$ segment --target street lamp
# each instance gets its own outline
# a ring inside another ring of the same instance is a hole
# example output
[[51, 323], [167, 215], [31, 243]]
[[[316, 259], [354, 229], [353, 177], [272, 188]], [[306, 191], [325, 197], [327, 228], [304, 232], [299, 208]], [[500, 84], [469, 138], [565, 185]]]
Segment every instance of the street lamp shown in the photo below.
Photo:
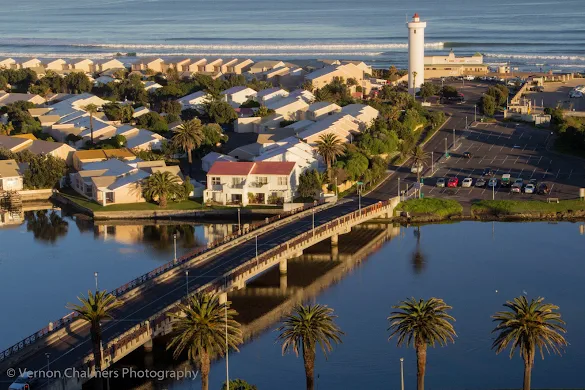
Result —
[[96, 272], [98, 271], [94, 272], [95, 284], [95, 290], [97, 293], [98, 289], [98, 272]]
[[255, 250], [256, 256], [255, 254], [256, 260], [256, 262], [258, 266], [258, 237], [256, 234], [255, 239]]
[[434, 172], [434, 153], [435, 152], [431, 151], [431, 176]]
[[400, 362], [401, 376], [401, 390], [404, 390], [404, 373], [403, 366], [404, 358], [400, 358]]
[[189, 270], [187, 270], [185, 271], [186, 281], [186, 288], [187, 298], [189, 295]]
[[313, 237], [315, 234], [315, 209], [317, 202], [316, 200], [313, 201], [312, 216], [312, 225]]
[[445, 144], [445, 157], [448, 157], [448, 152], [447, 141], [447, 137], [444, 138]]
[[402, 201], [400, 189], [400, 177], [398, 177], [398, 193], [399, 201]]
[[455, 134], [456, 130], [454, 128], [453, 130], [453, 148], [455, 148], [456, 138], [456, 132]]
[[177, 262], [177, 234], [175, 233], [173, 234], [174, 246], [174, 262]]
[[475, 104], [474, 107], [474, 122], [477, 122], [477, 104]]
[[360, 213], [361, 213], [361, 184], [364, 184], [361, 182], [359, 182], [357, 183], [358, 187], [358, 205]]
[[238, 215], [238, 234], [241, 234], [241, 221], [240, 208], [237, 209]]

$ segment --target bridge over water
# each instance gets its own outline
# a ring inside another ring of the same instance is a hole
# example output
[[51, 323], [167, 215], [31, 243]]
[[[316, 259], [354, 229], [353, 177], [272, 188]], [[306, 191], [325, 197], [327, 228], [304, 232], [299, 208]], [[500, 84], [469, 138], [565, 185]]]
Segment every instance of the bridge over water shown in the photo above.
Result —
[[[167, 334], [172, 330], [167, 314], [177, 310], [176, 305], [186, 298], [187, 294], [204, 291], [220, 294], [220, 300], [226, 300], [228, 293], [243, 289], [248, 281], [278, 265], [280, 274], [287, 274], [287, 260], [302, 255], [304, 250], [326, 239], [331, 239], [332, 251], [337, 247], [340, 234], [348, 233], [352, 227], [373, 219], [391, 217], [398, 202], [398, 197], [383, 202], [373, 199], [362, 199], [360, 208], [356, 199], [349, 199], [329, 207], [324, 206], [314, 210], [305, 210], [287, 218], [277, 220], [271, 225], [240, 236], [220, 246], [181, 260], [176, 264], [162, 267], [120, 288], [113, 291], [124, 304], [113, 312], [114, 320], [103, 323], [103, 355], [102, 368], [107, 368], [141, 346], [151, 347], [153, 338]], [[0, 352], [0, 383], [9, 385], [13, 379], [6, 377], [6, 371], [9, 367], [42, 370], [47, 368], [46, 352], [50, 354], [50, 369], [63, 372], [68, 368], [75, 367], [80, 370], [92, 370], [94, 365], [89, 338], [89, 326], [80, 320], [69, 316], [17, 344], [6, 351]], [[63, 378], [50, 382], [46, 388], [53, 389], [80, 389], [83, 381]]]

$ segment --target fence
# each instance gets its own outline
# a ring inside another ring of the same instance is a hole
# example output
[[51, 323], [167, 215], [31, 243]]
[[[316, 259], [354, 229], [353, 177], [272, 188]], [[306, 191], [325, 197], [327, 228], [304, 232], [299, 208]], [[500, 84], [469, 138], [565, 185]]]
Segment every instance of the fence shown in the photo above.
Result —
[[[266, 226], [278, 221], [295, 215], [311, 209], [315, 207], [323, 206], [325, 202], [320, 202], [315, 205], [311, 204], [294, 209], [250, 225], [234, 234], [229, 235], [220, 240], [209, 243], [206, 247], [200, 247], [176, 260], [171, 261], [111, 291], [112, 295], [119, 297], [153, 279], [201, 255]], [[0, 352], [0, 362], [2, 362], [14, 354], [39, 341], [40, 339], [45, 338], [69, 324], [79, 316], [74, 311], [51, 323], [46, 327], [26, 337], [22, 340], [3, 351]]]

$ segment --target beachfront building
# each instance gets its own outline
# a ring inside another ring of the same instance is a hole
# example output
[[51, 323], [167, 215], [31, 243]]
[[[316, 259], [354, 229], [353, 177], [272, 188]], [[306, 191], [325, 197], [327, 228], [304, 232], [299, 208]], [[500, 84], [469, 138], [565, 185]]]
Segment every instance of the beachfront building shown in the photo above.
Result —
[[126, 69], [123, 63], [117, 59], [112, 58], [110, 59], [101, 59], [93, 60], [92, 72], [101, 73], [109, 70]]
[[41, 68], [43, 67], [42, 63], [39, 59], [35, 58], [30, 58], [26, 59], [23, 59], [17, 67], [22, 69], [33, 68]]
[[428, 56], [424, 58], [425, 64], [425, 76], [428, 78], [434, 78], [469, 75], [486, 75], [489, 71], [489, 66], [483, 63], [483, 56], [480, 52], [468, 57], [457, 57], [452, 50], [450, 53], [446, 56]]
[[224, 97], [225, 101], [229, 103], [232, 107], [237, 108], [244, 103], [255, 98], [257, 96], [257, 92], [250, 88], [243, 86], [236, 86], [223, 91], [222, 94]]
[[335, 113], [337, 114], [330, 115], [308, 127], [299, 133], [297, 137], [312, 146], [315, 147], [321, 136], [332, 133], [342, 142], [350, 143], [355, 135], [360, 133], [360, 122], [350, 115], [342, 113]]
[[321, 88], [330, 83], [337, 78], [347, 81], [349, 79], [355, 79], [358, 86], [362, 86], [364, 78], [364, 70], [360, 67], [352, 63], [347, 63], [347, 64], [327, 66], [305, 75], [304, 78], [312, 83], [313, 87], [317, 89]]
[[214, 163], [207, 175], [207, 188], [204, 192], [204, 202], [232, 205], [245, 206], [252, 204], [287, 203], [292, 201], [297, 187], [297, 178], [294, 162], [231, 162], [219, 161]]
[[411, 22], [407, 23], [409, 33], [408, 44], [408, 55], [409, 59], [408, 64], [408, 87], [410, 92], [417, 91], [424, 82], [425, 78], [424, 55], [424, 30], [426, 27], [426, 22], [421, 22], [419, 15], [415, 13]]
[[284, 62], [275, 60], [269, 60], [265, 61], [261, 61], [253, 64], [248, 71], [249, 73], [254, 74], [261, 73], [277, 68], [285, 67], [286, 65]]
[[15, 59], [11, 58], [2, 58], [4, 59], [0, 59], [0, 69], [12, 69], [16, 68], [17, 64]]
[[93, 71], [94, 67], [94, 63], [92, 60], [88, 59], [74, 59], [69, 62], [69, 69], [80, 72], [89, 73]]
[[156, 73], [160, 73], [164, 72], [164, 60], [161, 58], [156, 57], [152, 58], [142, 58], [138, 61], [132, 64], [131, 71], [145, 71], [149, 70]]
[[19, 191], [23, 190], [23, 174], [18, 164], [15, 160], [11, 159], [12, 160], [0, 160], [0, 191]]

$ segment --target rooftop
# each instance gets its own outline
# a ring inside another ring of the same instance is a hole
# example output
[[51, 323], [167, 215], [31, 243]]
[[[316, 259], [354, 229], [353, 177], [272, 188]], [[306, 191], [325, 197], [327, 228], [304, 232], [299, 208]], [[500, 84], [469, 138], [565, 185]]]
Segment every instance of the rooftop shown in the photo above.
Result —
[[288, 175], [293, 171], [295, 164], [294, 162], [234, 162], [217, 161], [213, 165], [207, 175], [213, 175], [220, 176], [224, 175], [229, 176], [246, 176], [250, 174], [259, 175]]
[[0, 178], [4, 178], [21, 176], [20, 170], [18, 165], [15, 160], [0, 160]]

